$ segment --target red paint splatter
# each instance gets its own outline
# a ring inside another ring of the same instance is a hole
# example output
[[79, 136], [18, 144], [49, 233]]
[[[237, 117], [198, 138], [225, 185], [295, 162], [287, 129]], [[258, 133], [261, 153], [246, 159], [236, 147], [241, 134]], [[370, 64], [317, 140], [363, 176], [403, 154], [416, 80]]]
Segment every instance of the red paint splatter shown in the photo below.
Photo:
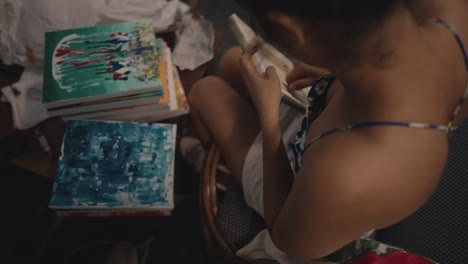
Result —
[[61, 57], [75, 52], [76, 51], [80, 50], [78, 49], [73, 49], [69, 50], [57, 49], [57, 51], [55, 55], [55, 57]]
[[118, 73], [114, 73], [113, 75], [113, 79], [116, 80], [120, 79], [122, 76], [122, 74]]
[[115, 37], [115, 34], [110, 34], [110, 37], [113, 38]]
[[60, 61], [55, 64], [60, 65], [64, 63], [66, 61]]
[[118, 32], [118, 35], [122, 35], [122, 32]]
[[74, 67], [78, 67], [76, 68], [80, 67], [85, 66], [92, 63], [98, 63], [102, 60], [96, 59], [95, 60], [91, 60], [86, 62], [78, 63], [72, 63], [73, 68]]
[[72, 63], [72, 66], [77, 68], [80, 67], [87, 65], [91, 63], [91, 60], [90, 62], [76, 63]]
[[396, 252], [385, 255], [380, 255], [375, 252], [370, 252], [368, 254], [345, 261], [343, 264], [396, 264], [394, 263], [403, 264], [429, 264], [434, 263], [428, 260], [410, 253], [404, 252]]

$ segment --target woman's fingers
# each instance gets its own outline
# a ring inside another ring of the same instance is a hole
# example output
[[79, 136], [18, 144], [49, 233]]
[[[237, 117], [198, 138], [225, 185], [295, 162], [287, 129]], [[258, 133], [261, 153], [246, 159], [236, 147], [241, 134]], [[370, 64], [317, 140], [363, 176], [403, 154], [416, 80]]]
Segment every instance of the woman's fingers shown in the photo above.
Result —
[[276, 70], [273, 66], [269, 66], [266, 70], [264, 74], [264, 78], [267, 80], [271, 80], [272, 81], [280, 83], [279, 82], [279, 78], [277, 74]]
[[298, 67], [296, 63], [292, 71], [290, 71], [286, 77], [286, 81], [289, 85], [290, 84], [299, 79], [305, 78], [307, 73], [303, 67]]
[[288, 88], [290, 91], [303, 89], [304, 88], [309, 87], [314, 84], [315, 80], [314, 78], [305, 78], [297, 80], [296, 80], [291, 83], [289, 83]]
[[241, 72], [244, 78], [244, 80], [249, 80], [253, 77], [258, 75], [258, 73], [254, 66], [252, 65], [251, 60], [252, 56], [258, 51], [261, 46], [261, 44], [256, 44], [250, 48], [241, 55]]
[[257, 76], [258, 74], [256, 69], [255, 68], [252, 64], [250, 60], [253, 54], [246, 52], [241, 55], [241, 62], [240, 60], [241, 68], [241, 72], [243, 77], [245, 81], [249, 81], [253, 79], [253, 77]]
[[[293, 83], [298, 80], [305, 79], [315, 78], [316, 79], [322, 76], [328, 72], [328, 70], [310, 65], [300, 62], [296, 62], [293, 69], [286, 77], [286, 79], [287, 83], [291, 85]], [[306, 86], [310, 86], [312, 84], [310, 84]]]

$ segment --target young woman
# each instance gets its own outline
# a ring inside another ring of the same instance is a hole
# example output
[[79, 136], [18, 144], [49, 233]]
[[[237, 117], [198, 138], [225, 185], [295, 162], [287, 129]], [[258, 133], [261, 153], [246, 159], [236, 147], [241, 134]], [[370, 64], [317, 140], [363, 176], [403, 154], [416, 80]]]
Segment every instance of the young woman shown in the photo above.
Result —
[[[424, 0], [353, 0], [238, 0], [251, 12], [254, 23], [263, 36], [300, 61], [288, 78], [290, 88], [298, 89], [313, 83], [309, 98], [310, 107], [304, 117], [293, 116], [288, 108], [281, 105], [280, 83], [273, 67], [260, 74], [248, 62], [255, 50], [243, 54], [233, 49], [221, 64], [226, 78], [209, 77], [198, 82], [189, 95], [195, 126], [204, 144], [213, 140], [220, 148], [228, 165], [243, 187], [247, 203], [264, 217], [267, 229], [238, 254], [246, 256], [272, 257], [284, 264], [294, 259], [318, 259], [348, 245], [370, 231], [394, 224], [416, 211], [430, 196], [439, 182], [447, 157], [447, 139], [468, 112], [464, 99], [468, 96], [467, 77], [468, 58], [462, 42], [468, 38], [468, 2], [462, 0], [446, 1]], [[385, 246], [364, 240], [356, 244], [364, 253], [377, 255], [389, 252]], [[246, 89], [250, 97], [248, 103], [238, 91]]]

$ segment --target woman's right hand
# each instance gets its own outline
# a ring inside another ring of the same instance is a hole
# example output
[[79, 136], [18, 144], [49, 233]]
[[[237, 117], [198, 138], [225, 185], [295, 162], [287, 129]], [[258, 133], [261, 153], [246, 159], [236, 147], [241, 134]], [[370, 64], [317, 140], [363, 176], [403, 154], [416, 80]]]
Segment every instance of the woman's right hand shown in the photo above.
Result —
[[302, 62], [295, 62], [293, 70], [286, 75], [286, 82], [288, 83], [288, 87], [290, 91], [299, 90], [313, 85], [317, 79], [329, 72], [327, 69], [313, 66], [306, 64]]

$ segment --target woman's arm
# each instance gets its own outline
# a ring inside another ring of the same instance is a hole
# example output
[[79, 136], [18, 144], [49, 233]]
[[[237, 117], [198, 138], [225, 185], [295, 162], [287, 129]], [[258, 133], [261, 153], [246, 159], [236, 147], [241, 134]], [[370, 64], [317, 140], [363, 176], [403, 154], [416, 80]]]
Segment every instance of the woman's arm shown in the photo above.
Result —
[[289, 195], [293, 182], [293, 175], [291, 171], [290, 163], [283, 144], [282, 139], [279, 118], [277, 117], [271, 120], [266, 120], [261, 123], [263, 144], [263, 184], [264, 206], [264, 216], [266, 223], [266, 225], [270, 233], [273, 231], [277, 216], [279, 215], [284, 203]]
[[260, 122], [263, 140], [264, 198], [264, 216], [268, 229], [272, 230], [277, 216], [278, 216], [291, 188], [293, 180], [293, 176], [289, 166], [289, 162], [282, 140], [279, 117], [279, 108], [281, 97], [280, 81], [273, 67], [269, 67], [264, 74], [259, 74], [253, 66], [250, 61], [251, 56], [255, 53], [254, 49], [242, 55], [241, 60], [241, 71], [244, 81], [259, 115]]
[[371, 230], [385, 227], [395, 223], [412, 213], [428, 199], [437, 185], [445, 163], [447, 152], [446, 140], [443, 134], [426, 131], [409, 131], [403, 128], [376, 128], [368, 130], [364, 129], [335, 134], [318, 142], [305, 152], [301, 170], [295, 180], [288, 196], [275, 220], [271, 236], [275, 245], [289, 255], [306, 259], [313, 259], [322, 257], [333, 252]]

